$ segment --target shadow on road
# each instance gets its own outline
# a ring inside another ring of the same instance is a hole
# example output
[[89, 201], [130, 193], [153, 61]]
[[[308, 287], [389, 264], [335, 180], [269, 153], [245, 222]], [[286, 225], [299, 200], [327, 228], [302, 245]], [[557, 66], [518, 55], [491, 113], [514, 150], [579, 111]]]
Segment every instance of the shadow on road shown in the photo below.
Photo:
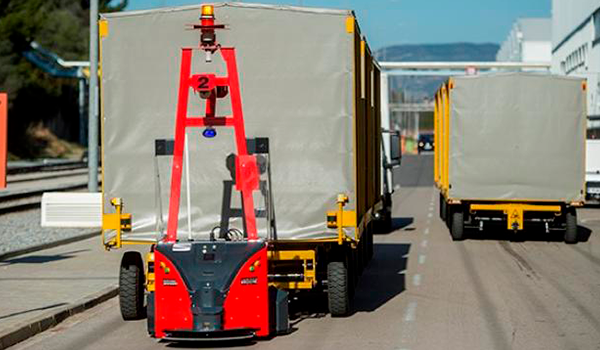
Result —
[[165, 347], [170, 348], [192, 349], [196, 349], [209, 348], [211, 349], [216, 348], [245, 348], [258, 342], [255, 340], [251, 339], [249, 340], [223, 340], [215, 341], [216, 340], [199, 341], [170, 342], [163, 341], [159, 342], [165, 344]]
[[29, 313], [33, 312], [46, 310], [66, 305], [66, 303], [56, 303], [58, 304], [54, 304], [42, 307], [26, 310], [13, 313], [4, 315], [0, 315], [0, 320], [5, 319], [12, 317]]
[[411, 231], [416, 229], [413, 227], [408, 227], [414, 223], [414, 217], [399, 217], [397, 218], [392, 218], [392, 223], [390, 228], [388, 229], [377, 228], [373, 231], [375, 235], [384, 235], [392, 233], [398, 230], [403, 229], [407, 231]]
[[414, 220], [414, 218], [410, 217], [402, 217], [398, 218], [393, 218], [392, 221], [392, 227], [391, 232], [402, 229], [406, 228], [412, 224], [413, 224]]
[[40, 264], [67, 259], [75, 257], [76, 254], [88, 251], [91, 249], [82, 249], [84, 250], [79, 250], [67, 252], [55, 255], [34, 255], [23, 257], [5, 260], [0, 262], [0, 266], [4, 266], [3, 267], [15, 264]]
[[[410, 248], [410, 244], [382, 243], [375, 243], [374, 248], [374, 254], [373, 258], [359, 279], [359, 283], [356, 287], [352, 313], [361, 312], [371, 312], [376, 310], [405, 290], [405, 272]], [[313, 319], [325, 317], [328, 313], [327, 293], [318, 291], [311, 294], [304, 294], [297, 300], [291, 299], [290, 304], [290, 324], [292, 328], [292, 334], [296, 329], [296, 325], [306, 319]]]
[[401, 293], [405, 290], [405, 272], [407, 265], [410, 244], [375, 244], [373, 258], [364, 272], [357, 287], [354, 302], [354, 312], [370, 312], [374, 311]]

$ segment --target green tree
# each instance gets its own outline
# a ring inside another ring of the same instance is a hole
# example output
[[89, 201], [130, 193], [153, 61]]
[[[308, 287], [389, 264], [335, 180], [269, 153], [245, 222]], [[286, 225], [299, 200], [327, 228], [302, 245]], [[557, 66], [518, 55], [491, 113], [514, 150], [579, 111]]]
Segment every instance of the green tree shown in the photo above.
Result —
[[[88, 60], [89, 40], [89, 0], [0, 0], [0, 91], [9, 93], [9, 151], [20, 156], [27, 157], [36, 156], [36, 145], [32, 145], [26, 136], [26, 131], [29, 126], [36, 123], [52, 123], [63, 129], [68, 136], [70, 125], [74, 123], [76, 129], [78, 121], [76, 82], [72, 79], [57, 79], [41, 71], [24, 58], [23, 52], [30, 49], [30, 43], [34, 41], [67, 60]], [[123, 11], [127, 4], [127, 0], [116, 1], [106, 0], [99, 0], [99, 12]]]

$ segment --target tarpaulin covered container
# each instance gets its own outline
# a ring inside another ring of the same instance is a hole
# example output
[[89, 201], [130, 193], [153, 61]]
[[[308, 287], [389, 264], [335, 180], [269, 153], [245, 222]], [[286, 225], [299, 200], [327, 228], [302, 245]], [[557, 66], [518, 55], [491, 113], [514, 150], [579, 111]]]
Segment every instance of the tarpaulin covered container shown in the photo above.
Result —
[[451, 78], [442, 88], [437, 96], [436, 131], [436, 183], [441, 187], [447, 198], [465, 200], [494, 200], [580, 202], [584, 196], [586, 110], [584, 79], [528, 73], [503, 73]]
[[[216, 31], [220, 45], [236, 47], [247, 138], [269, 137], [273, 193], [278, 237], [291, 239], [332, 237], [337, 233], [326, 228], [326, 211], [336, 209], [336, 196], [342, 192], [351, 198], [346, 210], [357, 210], [358, 222], [379, 197], [380, 142], [377, 82], [380, 74], [358, 32], [352, 11], [234, 3], [214, 4], [217, 22], [226, 24], [228, 29]], [[164, 220], [167, 211], [171, 160], [155, 159], [155, 140], [173, 138], [182, 47], [198, 47], [199, 31], [186, 30], [186, 25], [198, 23], [200, 9], [199, 5], [154, 10], [104, 14], [101, 21], [103, 187], [105, 211], [110, 211], [109, 199], [113, 197], [123, 198], [126, 211], [133, 215], [133, 235], [155, 237], [158, 215]], [[239, 193], [228, 191], [226, 182], [233, 179], [225, 161], [235, 150], [232, 128], [217, 128], [218, 134], [214, 139], [203, 139], [200, 130], [188, 132], [190, 183], [189, 192], [183, 180], [179, 235], [188, 231], [186, 193], [190, 193], [193, 235], [205, 235], [220, 224], [226, 197], [231, 196], [231, 206], [240, 208]], [[225, 76], [223, 61], [217, 56], [211, 64], [204, 63], [204, 54], [195, 54], [192, 66], [192, 73], [213, 72]], [[204, 102], [190, 93], [190, 115], [203, 115]], [[230, 109], [228, 103], [217, 102], [217, 115], [227, 115]], [[229, 225], [241, 229], [241, 218], [232, 217]], [[157, 179], [154, 168], [159, 169]]]

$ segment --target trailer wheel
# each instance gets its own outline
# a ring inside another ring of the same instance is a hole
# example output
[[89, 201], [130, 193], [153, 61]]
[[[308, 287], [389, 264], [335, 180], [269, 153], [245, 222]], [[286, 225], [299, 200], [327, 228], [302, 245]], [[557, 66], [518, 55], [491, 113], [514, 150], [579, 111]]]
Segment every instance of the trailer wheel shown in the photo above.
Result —
[[367, 234], [367, 261], [371, 261], [371, 260], [373, 257], [373, 225], [370, 225], [369, 227], [369, 231]]
[[348, 315], [350, 308], [350, 284], [351, 282], [349, 277], [348, 270], [343, 262], [329, 262], [327, 266], [328, 296], [328, 304], [330, 313], [334, 317], [338, 317]]
[[566, 213], [566, 227], [564, 239], [567, 244], [573, 244], [577, 243], [577, 217], [575, 208], [569, 208]]
[[444, 199], [441, 193], [439, 195], [439, 216], [442, 221], [446, 221], [445, 204], [446, 204]]
[[140, 253], [136, 252], [126, 252], [121, 261], [119, 280], [119, 298], [121, 315], [124, 320], [137, 320], [145, 317], [145, 312], [143, 304], [144, 296], [144, 271], [142, 258]]
[[452, 238], [455, 241], [459, 241], [464, 239], [464, 213], [462, 208], [458, 208], [454, 210], [453, 209], [452, 213], [450, 229]]
[[364, 235], [359, 241], [358, 247], [357, 247], [355, 256], [356, 262], [356, 275], [359, 276], [361, 275], [366, 265], [366, 256], [365, 239]]

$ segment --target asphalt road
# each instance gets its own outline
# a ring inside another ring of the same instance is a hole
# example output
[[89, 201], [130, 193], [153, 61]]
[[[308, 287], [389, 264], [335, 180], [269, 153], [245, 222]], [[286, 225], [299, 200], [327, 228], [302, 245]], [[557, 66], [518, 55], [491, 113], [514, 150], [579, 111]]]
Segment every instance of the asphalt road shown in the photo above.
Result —
[[535, 232], [528, 233], [518, 239], [508, 233], [480, 234], [463, 242], [452, 242], [445, 226], [437, 216], [438, 193], [431, 185], [431, 156], [405, 156], [403, 168], [395, 175], [403, 186], [394, 196], [396, 230], [388, 235], [377, 235], [374, 259], [363, 276], [356, 295], [356, 312], [348, 318], [332, 318], [320, 312], [303, 314], [293, 321], [294, 331], [288, 335], [254, 343], [172, 345], [156, 341], [146, 336], [145, 321], [125, 322], [121, 320], [116, 299], [107, 302], [19, 345], [15, 349], [162, 349], [170, 347], [195, 348], [217, 346], [222, 348], [307, 349], [529, 349], [600, 349], [600, 239], [596, 236], [600, 229], [600, 209], [588, 208], [579, 210], [581, 236], [588, 241], [571, 246], [562, 243], [559, 236]]

